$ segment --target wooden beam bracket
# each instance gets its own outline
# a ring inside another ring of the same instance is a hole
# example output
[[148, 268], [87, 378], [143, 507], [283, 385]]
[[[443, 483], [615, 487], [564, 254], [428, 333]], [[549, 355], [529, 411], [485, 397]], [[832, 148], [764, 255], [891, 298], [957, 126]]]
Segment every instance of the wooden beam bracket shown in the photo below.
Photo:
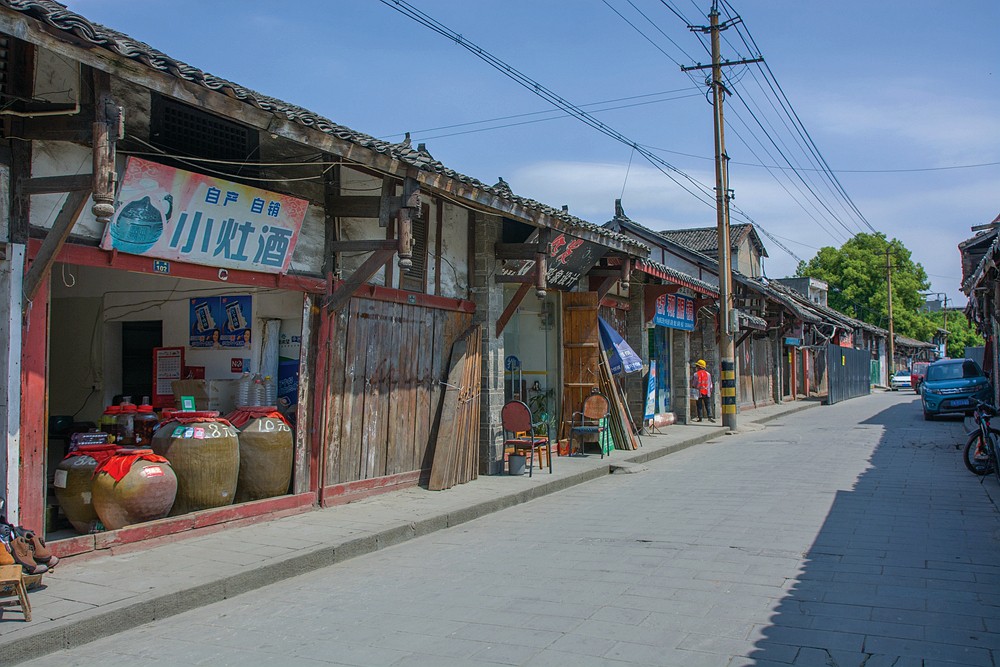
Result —
[[324, 299], [324, 306], [328, 312], [332, 313], [337, 311], [347, 304], [349, 300], [358, 290], [365, 283], [390, 260], [395, 251], [391, 246], [377, 250], [348, 278], [335, 288], [332, 294]]
[[70, 193], [67, 197], [54, 222], [52, 228], [45, 237], [40, 249], [25, 276], [22, 289], [23, 294], [22, 307], [22, 313], [26, 313], [39, 287], [53, 265], [60, 250], [68, 237], [73, 226], [82, 213], [83, 209], [91, 194], [89, 190], [79, 190]]

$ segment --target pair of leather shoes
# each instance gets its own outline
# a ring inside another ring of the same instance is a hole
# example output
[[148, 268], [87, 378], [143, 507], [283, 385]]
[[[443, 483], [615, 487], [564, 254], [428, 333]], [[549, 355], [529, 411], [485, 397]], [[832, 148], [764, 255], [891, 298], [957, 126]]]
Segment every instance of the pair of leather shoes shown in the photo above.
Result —
[[32, 531], [21, 528], [16, 528], [15, 532], [24, 538], [28, 543], [34, 560], [38, 563], [46, 565], [48, 569], [54, 568], [59, 561], [58, 557], [54, 556], [48, 547], [43, 538]]
[[26, 574], [40, 574], [49, 570], [48, 566], [42, 563], [37, 562], [34, 558], [31, 545], [25, 537], [21, 536], [15, 536], [10, 542], [11, 554], [15, 562], [21, 565]]

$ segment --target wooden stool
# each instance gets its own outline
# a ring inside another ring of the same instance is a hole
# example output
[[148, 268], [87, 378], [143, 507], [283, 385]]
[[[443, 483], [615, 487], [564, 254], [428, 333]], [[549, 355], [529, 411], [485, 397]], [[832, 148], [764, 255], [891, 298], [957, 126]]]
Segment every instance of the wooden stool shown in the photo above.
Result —
[[22, 576], [23, 571], [21, 565], [5, 565], [0, 567], [0, 598], [18, 598], [0, 600], [0, 607], [19, 607], [24, 616], [24, 621], [31, 622], [31, 606]]

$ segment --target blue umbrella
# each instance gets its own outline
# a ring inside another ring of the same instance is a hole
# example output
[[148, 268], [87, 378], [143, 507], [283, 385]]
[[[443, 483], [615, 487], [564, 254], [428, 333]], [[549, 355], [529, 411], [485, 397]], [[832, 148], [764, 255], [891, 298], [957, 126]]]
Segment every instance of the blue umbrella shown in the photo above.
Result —
[[642, 366], [642, 360], [615, 329], [608, 324], [603, 318], [598, 317], [601, 341], [606, 352], [607, 352], [612, 374], [629, 373], [641, 370]]

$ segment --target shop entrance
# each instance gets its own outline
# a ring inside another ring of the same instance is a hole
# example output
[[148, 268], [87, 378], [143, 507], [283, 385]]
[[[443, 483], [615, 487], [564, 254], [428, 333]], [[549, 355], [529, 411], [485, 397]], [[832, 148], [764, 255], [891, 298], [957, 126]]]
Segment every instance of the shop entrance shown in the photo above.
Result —
[[[539, 429], [541, 435], [555, 435], [561, 396], [559, 366], [560, 357], [559, 338], [559, 324], [560, 292], [551, 290], [541, 301], [532, 295], [525, 298], [503, 332], [505, 356], [504, 395], [505, 401], [520, 400], [528, 404], [535, 422], [545, 422]], [[505, 289], [505, 301], [511, 299], [516, 288], [508, 285]]]
[[[304, 294], [296, 291], [133, 272], [104, 267], [57, 264], [53, 267], [49, 309], [47, 382], [48, 392], [44, 508], [45, 532], [49, 539], [71, 538], [81, 533], [79, 522], [71, 521], [59, 496], [66, 487], [68, 471], [60, 467], [75, 433], [98, 431], [106, 426], [108, 406], [126, 405], [147, 420], [168, 424], [174, 434], [178, 423], [164, 411], [182, 408], [182, 395], [193, 399], [195, 410], [217, 412], [223, 417], [233, 413], [238, 404], [246, 404], [241, 389], [252, 376], [260, 376], [262, 402], [249, 405], [278, 405], [280, 416], [273, 416], [274, 430], [282, 433], [282, 455], [265, 465], [283, 469], [285, 475], [265, 492], [256, 478], [242, 488], [249, 461], [241, 434], [233, 430], [228, 450], [234, 488], [220, 491], [217, 500], [188, 500], [180, 506], [184, 486], [197, 493], [204, 484], [229, 484], [219, 479], [182, 479], [180, 453], [162, 452], [178, 476], [178, 496], [169, 517], [190, 511], [222, 509], [245, 502], [264, 506], [269, 498], [288, 495], [295, 484], [293, 468], [296, 450], [308, 447], [307, 439], [297, 439], [294, 430], [298, 407], [299, 347], [303, 331]], [[196, 426], [176, 436], [193, 438], [185, 444], [200, 457], [207, 451], [212, 429]], [[158, 448], [152, 436], [144, 444], [115, 430], [116, 445]], [[99, 532], [107, 527], [98, 522], [85, 532]]]

